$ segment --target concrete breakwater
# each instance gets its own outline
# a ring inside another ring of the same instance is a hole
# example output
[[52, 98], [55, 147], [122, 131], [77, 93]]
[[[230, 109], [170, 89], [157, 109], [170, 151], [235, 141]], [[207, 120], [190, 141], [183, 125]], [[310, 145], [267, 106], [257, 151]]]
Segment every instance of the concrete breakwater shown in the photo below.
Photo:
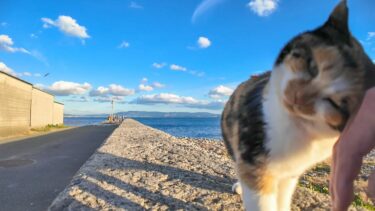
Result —
[[[58, 196], [50, 206], [50, 210], [179, 210], [243, 210], [240, 197], [231, 192], [231, 187], [236, 178], [231, 159], [227, 156], [225, 148], [222, 142], [218, 141], [188, 139], [180, 139], [158, 130], [151, 128], [131, 119], [127, 119], [121, 124], [89, 160], [82, 166], [66, 189]], [[329, 210], [329, 199], [328, 195], [303, 187], [298, 187], [294, 199], [293, 210]]]

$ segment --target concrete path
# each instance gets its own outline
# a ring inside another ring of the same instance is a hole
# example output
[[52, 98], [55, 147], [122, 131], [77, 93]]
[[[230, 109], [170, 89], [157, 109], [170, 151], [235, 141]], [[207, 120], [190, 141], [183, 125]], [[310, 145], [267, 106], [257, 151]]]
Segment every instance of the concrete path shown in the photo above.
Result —
[[6, 143], [0, 145], [0, 210], [24, 211], [27, 210], [46, 210], [53, 200], [67, 185], [78, 170], [103, 142], [112, 132], [117, 126], [86, 126], [45, 135], [21, 140], [16, 142]]

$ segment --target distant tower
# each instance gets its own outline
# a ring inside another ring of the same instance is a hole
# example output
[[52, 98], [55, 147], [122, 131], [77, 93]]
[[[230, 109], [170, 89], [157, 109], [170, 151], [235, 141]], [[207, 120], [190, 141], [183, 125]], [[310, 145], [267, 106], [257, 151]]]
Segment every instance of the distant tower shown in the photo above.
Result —
[[114, 102], [113, 98], [111, 102], [112, 106], [112, 118], [114, 115]]

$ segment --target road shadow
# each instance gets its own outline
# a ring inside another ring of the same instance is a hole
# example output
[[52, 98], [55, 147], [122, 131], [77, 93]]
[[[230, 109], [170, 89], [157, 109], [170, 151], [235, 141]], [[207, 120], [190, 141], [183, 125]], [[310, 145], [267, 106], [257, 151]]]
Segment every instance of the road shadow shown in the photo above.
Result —
[[106, 157], [103, 161], [105, 169], [111, 168], [112, 169], [133, 170], [133, 169], [145, 171], [151, 171], [158, 172], [162, 174], [167, 175], [169, 180], [178, 180], [186, 184], [199, 188], [218, 192], [227, 193], [232, 193], [231, 189], [232, 185], [235, 181], [235, 179], [230, 177], [221, 177], [208, 174], [204, 174], [183, 169], [172, 166], [164, 165], [157, 164], [144, 161], [143, 162], [115, 156], [110, 154], [98, 152], [99, 156]]
[[[168, 181], [173, 180], [183, 183], [196, 188], [223, 193], [231, 193], [231, 187], [235, 179], [228, 177], [226, 178], [212, 175], [199, 173], [171, 166], [162, 165], [148, 162], [143, 162], [116, 156], [106, 153], [97, 153], [95, 159], [100, 160], [100, 169], [88, 168], [84, 169], [75, 177], [71, 183], [70, 190], [74, 187], [79, 189], [88, 194], [93, 196], [98, 200], [103, 200], [108, 204], [116, 209], [137, 210], [146, 210], [150, 207], [159, 206], [165, 206], [170, 210], [208, 210], [202, 203], [204, 195], [198, 197], [202, 197], [196, 201], [186, 201], [170, 194], [169, 195], [163, 194], [161, 189], [157, 189], [149, 190], [146, 186], [141, 187], [137, 182], [126, 182], [116, 177], [105, 173], [106, 172], [117, 171], [124, 172], [135, 171], [158, 172], [164, 175], [168, 175]], [[94, 205], [82, 207], [80, 207], [81, 202], [77, 201], [70, 193], [64, 195], [65, 200], [53, 204], [49, 210], [72, 210], [67, 207], [74, 207], [80, 210], [89, 210], [96, 209]], [[142, 203], [132, 201], [134, 197], [138, 198]], [[209, 194], [207, 191], [205, 195]], [[90, 160], [88, 163], [92, 163]], [[103, 207], [98, 208], [103, 209]]]

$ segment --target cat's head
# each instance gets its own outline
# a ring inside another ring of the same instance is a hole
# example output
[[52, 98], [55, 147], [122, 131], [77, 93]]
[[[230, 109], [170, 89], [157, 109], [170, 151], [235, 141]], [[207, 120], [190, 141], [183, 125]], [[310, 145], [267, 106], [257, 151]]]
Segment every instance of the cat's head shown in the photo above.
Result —
[[351, 113], [353, 113], [358, 106], [363, 96], [366, 85], [366, 75], [369, 70], [369, 65], [372, 64], [359, 42], [351, 35], [348, 24], [348, 10], [346, 1], [341, 1], [324, 24], [320, 27], [314, 30], [303, 33], [291, 40], [282, 50], [275, 64], [273, 74], [278, 82], [279, 97], [283, 105], [288, 112], [308, 120], [317, 121], [323, 121], [333, 128], [340, 130], [344, 127], [347, 120]]

